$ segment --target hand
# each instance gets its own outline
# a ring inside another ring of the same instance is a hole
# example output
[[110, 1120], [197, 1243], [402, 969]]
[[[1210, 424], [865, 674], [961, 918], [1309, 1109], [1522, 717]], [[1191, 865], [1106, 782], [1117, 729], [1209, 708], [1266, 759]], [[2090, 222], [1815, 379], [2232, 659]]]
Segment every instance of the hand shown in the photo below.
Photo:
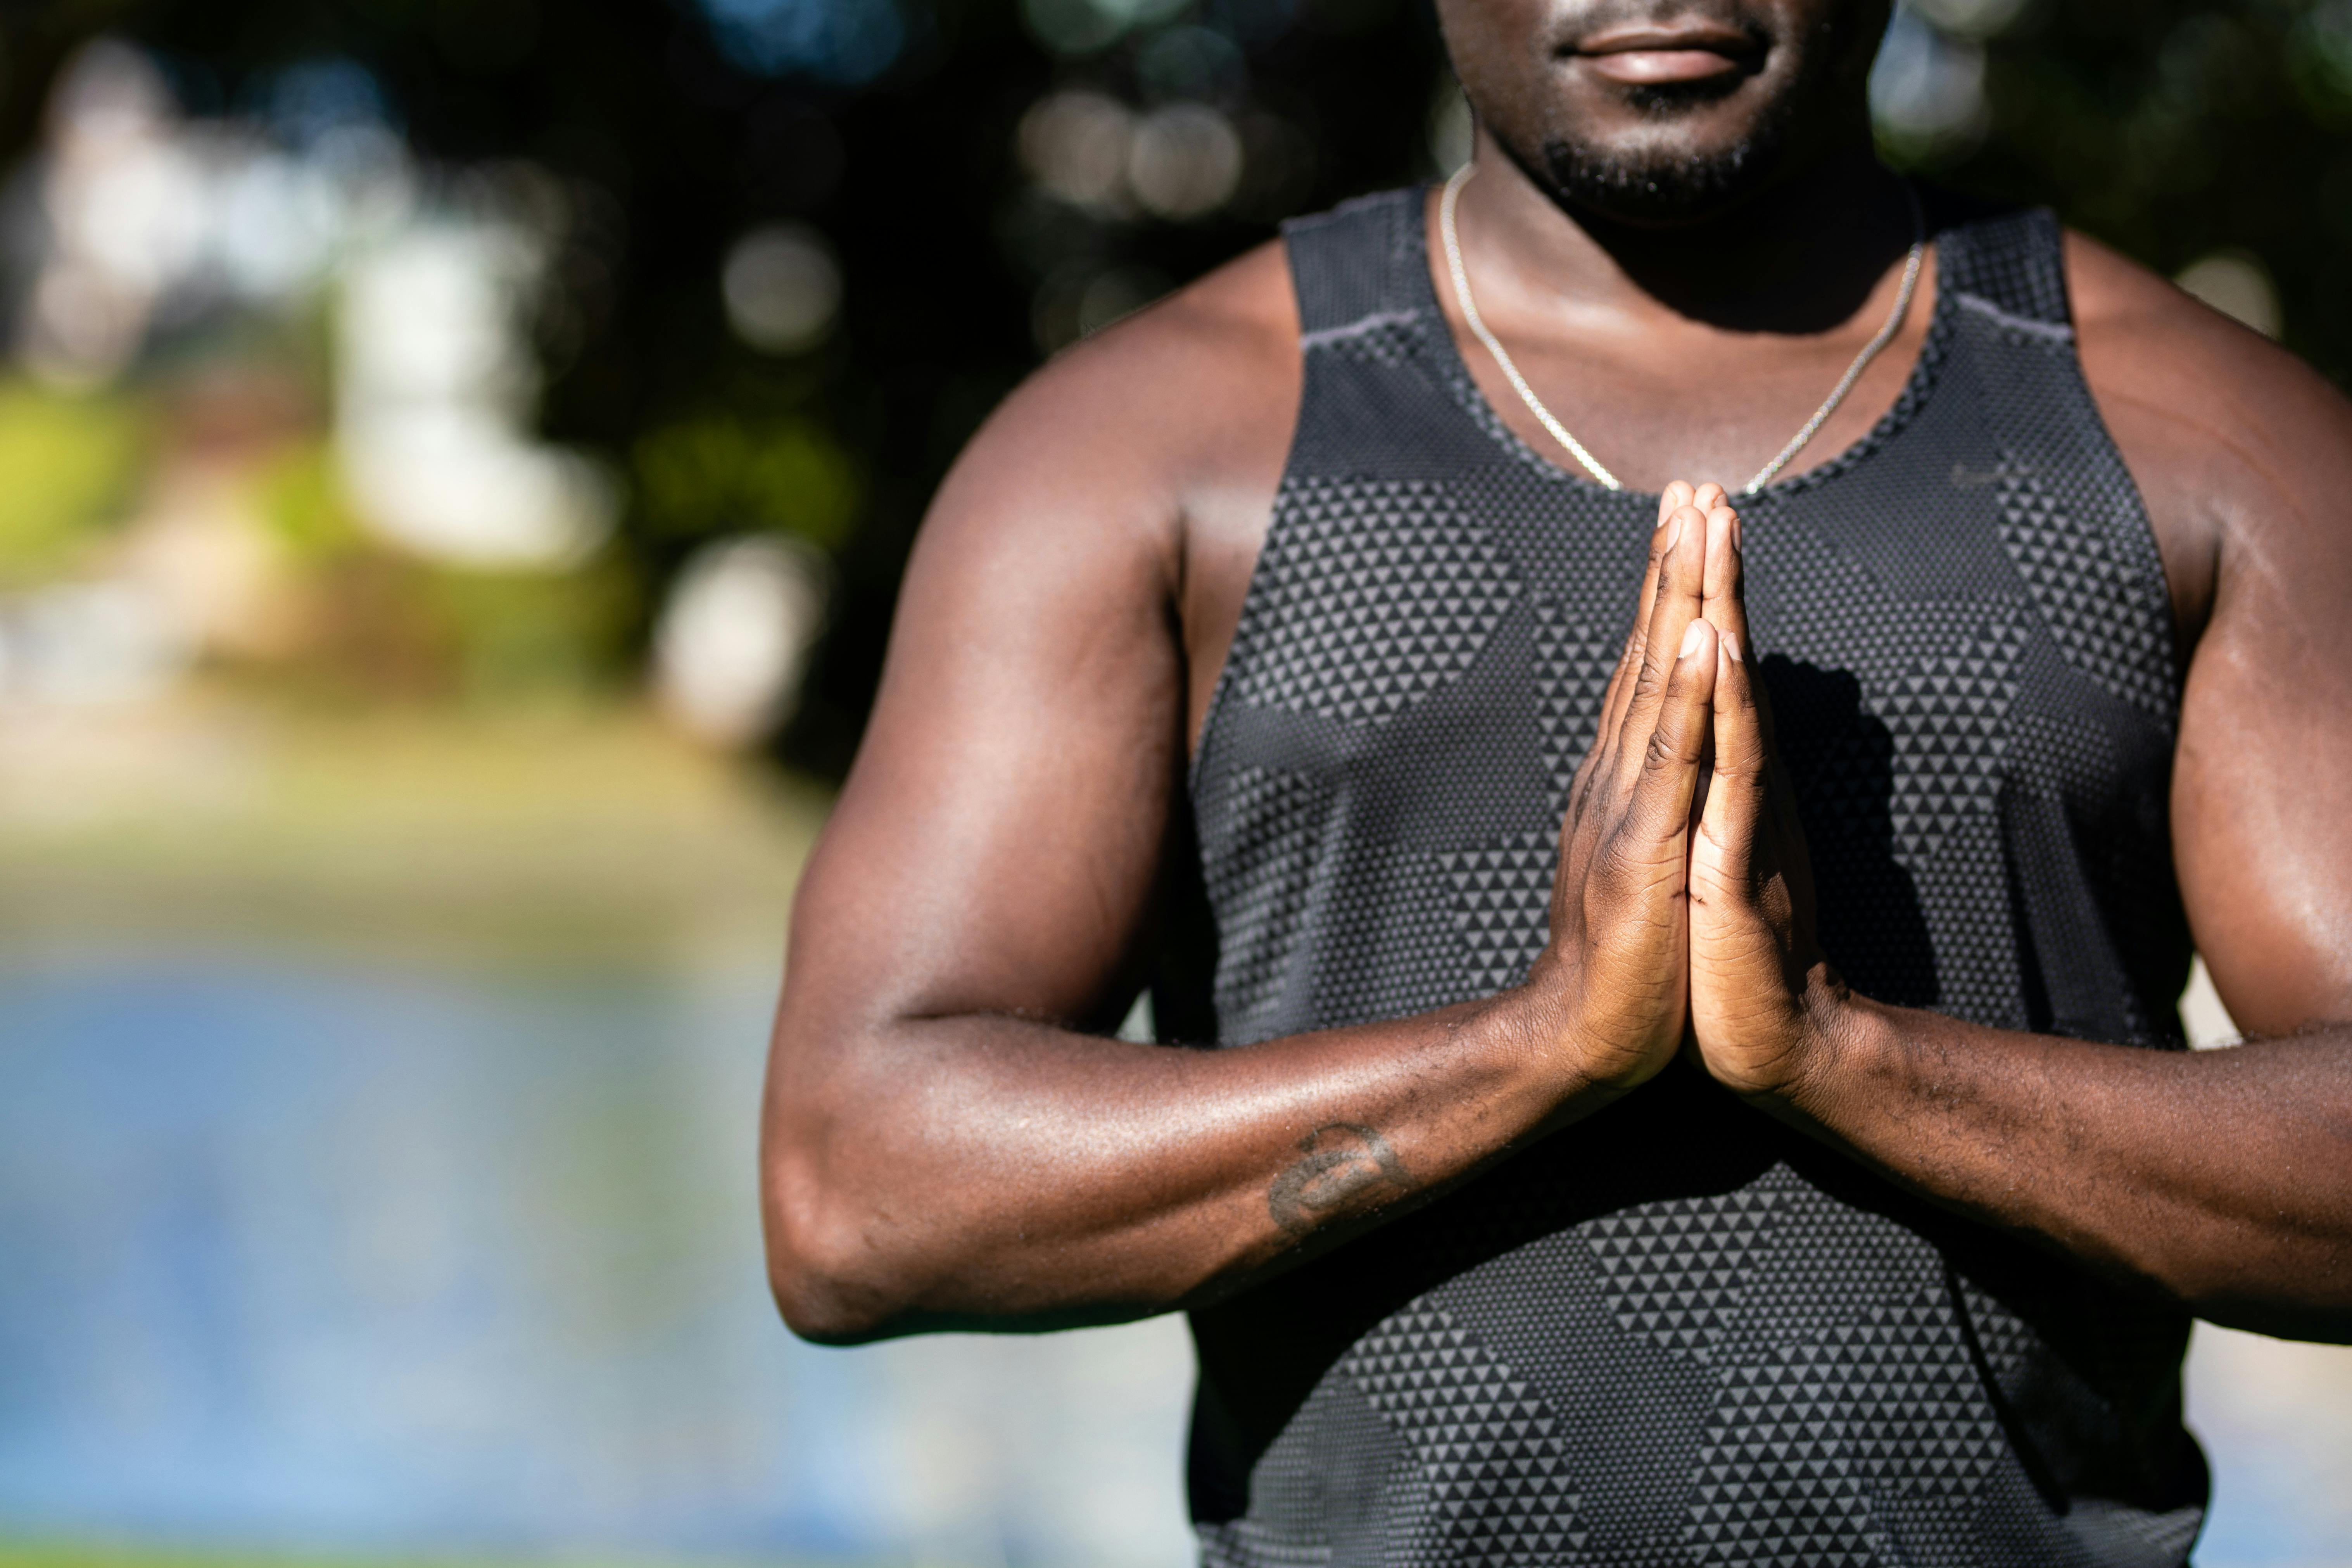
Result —
[[1550, 911], [1550, 939], [1520, 994], [1537, 1005], [1548, 1037], [1582, 1078], [1605, 1089], [1629, 1089], [1659, 1071], [1680, 1047], [1687, 1015], [1687, 878], [1690, 830], [1718, 663], [1715, 630], [1700, 615], [1705, 586], [1706, 514], [1690, 486], [1677, 483], [1663, 497], [1634, 627], [1604, 695], [1598, 737], [1571, 784]]
[[1769, 702], [1753, 667], [1744, 601], [1739, 519], [1727, 505], [1707, 510], [1704, 613], [1718, 630], [1718, 662], [1713, 685], [1712, 764], [1689, 867], [1691, 1021], [1698, 1056], [1713, 1077], [1742, 1095], [1795, 1097], [1832, 1048], [1845, 994], [1815, 943], [1810, 864], [1790, 786], [1774, 756]]

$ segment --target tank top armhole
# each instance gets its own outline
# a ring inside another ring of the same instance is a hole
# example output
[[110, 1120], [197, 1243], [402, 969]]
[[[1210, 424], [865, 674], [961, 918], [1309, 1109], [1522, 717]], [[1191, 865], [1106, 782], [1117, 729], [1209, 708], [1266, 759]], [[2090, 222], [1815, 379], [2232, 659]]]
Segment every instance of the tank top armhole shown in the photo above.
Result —
[[2109, 547], [2143, 599], [2139, 610], [2161, 641], [2158, 653], [2168, 689], [2159, 722], [2176, 735], [2181, 668], [2168, 579], [2141, 491], [2109, 429], [2083, 371], [2064, 264], [2064, 228], [2053, 210], [2039, 206], [1960, 226], [1937, 237], [1941, 284], [1961, 309], [1984, 318], [2009, 335], [2038, 341], [2050, 348], [2061, 384], [2096, 448], [2084, 455], [2097, 472], [2084, 477], [2106, 489], [2115, 500], [2105, 510], [2104, 529]]
[[1282, 227], [1300, 315], [1303, 346], [1312, 348], [1370, 321], [1391, 319], [1412, 305], [1396, 285], [1397, 226], [1406, 209], [1418, 215], [1422, 201], [1419, 186], [1356, 198], [1327, 213], [1286, 221]]
[[2034, 207], [1957, 226], [1937, 236], [1938, 288], [2008, 329], [2054, 340], [2072, 340], [2073, 328], [2063, 274], [2059, 226], [2050, 209]]
[[1419, 211], [1421, 190], [1417, 187], [1360, 197], [1325, 213], [1287, 220], [1280, 227], [1300, 325], [1301, 376], [1291, 444], [1277, 486], [1266, 531], [1246, 584], [1232, 637], [1198, 732], [1189, 737], [1188, 787], [1196, 796], [1206, 774], [1218, 730], [1217, 721], [1248, 653], [1253, 604], [1261, 596], [1260, 581], [1283, 517], [1283, 497], [1292, 472], [1316, 374], [1318, 348], [1357, 331], [1399, 319], [1393, 265], [1393, 230], [1401, 207]]

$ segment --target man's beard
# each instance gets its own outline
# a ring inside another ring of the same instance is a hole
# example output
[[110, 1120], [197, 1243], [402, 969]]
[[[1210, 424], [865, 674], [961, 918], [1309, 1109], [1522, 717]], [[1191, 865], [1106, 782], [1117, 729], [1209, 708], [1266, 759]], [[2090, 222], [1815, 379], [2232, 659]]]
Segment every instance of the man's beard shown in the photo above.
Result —
[[[1553, 201], [1568, 210], [1643, 226], [1670, 226], [1718, 213], [1741, 203], [1769, 183], [1780, 166], [1804, 95], [1817, 89], [1813, 68], [1802, 70], [1765, 105], [1738, 140], [1700, 152], [1683, 152], [1665, 142], [1623, 150], [1591, 146], [1559, 136], [1546, 139], [1536, 158], [1503, 141], [1505, 152]], [[1635, 89], [1634, 102], [1660, 122], [1667, 122], [1723, 89], [1708, 82], [1684, 89], [1659, 87]]]

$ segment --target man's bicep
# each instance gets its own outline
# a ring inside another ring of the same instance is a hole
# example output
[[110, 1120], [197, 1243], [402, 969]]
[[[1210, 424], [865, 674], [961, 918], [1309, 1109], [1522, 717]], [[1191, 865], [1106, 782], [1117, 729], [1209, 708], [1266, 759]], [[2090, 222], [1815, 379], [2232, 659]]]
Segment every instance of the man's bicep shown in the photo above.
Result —
[[1146, 918], [1180, 762], [1183, 683], [1163, 524], [1150, 479], [1073, 455], [1068, 462], [1039, 461], [1018, 441], [983, 439], [942, 492], [908, 568], [880, 694], [860, 754], [806, 879], [795, 915], [793, 986], [834, 1007], [898, 1017], [989, 1012], [1076, 1022], [1105, 999]]
[[2188, 672], [2173, 796], [2177, 858], [2193, 931], [2222, 998], [2242, 1027], [2270, 1035], [2352, 1015], [2352, 405], [2298, 378], [2265, 401], [2263, 434], [2234, 443], [2243, 458], [2227, 502], [2212, 614]]

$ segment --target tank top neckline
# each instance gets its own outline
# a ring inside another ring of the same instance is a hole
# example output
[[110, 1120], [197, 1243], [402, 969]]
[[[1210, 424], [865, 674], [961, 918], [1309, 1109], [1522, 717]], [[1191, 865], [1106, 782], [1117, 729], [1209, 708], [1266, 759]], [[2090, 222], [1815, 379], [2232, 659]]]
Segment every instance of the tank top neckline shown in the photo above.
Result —
[[[1628, 487], [1614, 492], [1535, 450], [1502, 417], [1472, 374], [1436, 289], [1427, 236], [1429, 184], [1408, 188], [1402, 258], [1414, 305], [1432, 324], [1434, 366], [1447, 392], [1482, 430], [1515, 459], [1546, 479], [1604, 496], [1613, 494], [1656, 503], [1660, 493]], [[1853, 470], [1899, 434], [1934, 391], [1953, 323], [1954, 292], [1948, 285], [1940, 237], [1930, 241], [1937, 263], [1928, 327], [1901, 390], [1868, 431], [1823, 463], [1776, 479], [1748, 500], [1775, 499], [1817, 488]]]

